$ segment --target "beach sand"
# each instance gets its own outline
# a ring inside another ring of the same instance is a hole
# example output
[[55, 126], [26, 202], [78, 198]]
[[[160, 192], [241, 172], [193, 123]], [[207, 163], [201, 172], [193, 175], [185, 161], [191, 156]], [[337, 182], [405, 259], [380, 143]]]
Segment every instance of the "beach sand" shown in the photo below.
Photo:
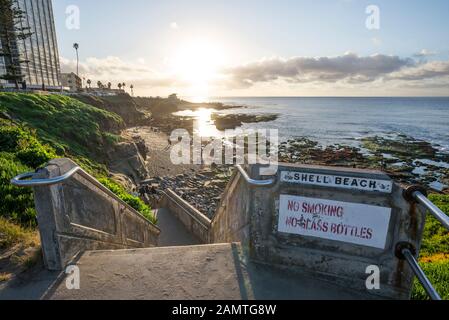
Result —
[[162, 132], [153, 130], [156, 128], [143, 126], [145, 127], [136, 127], [125, 130], [122, 135], [127, 138], [142, 138], [145, 142], [149, 150], [149, 153], [146, 162], [147, 169], [149, 173], [149, 177], [175, 176], [181, 174], [198, 172], [197, 171], [202, 169], [202, 166], [194, 165], [174, 165], [170, 158], [170, 147], [168, 139], [169, 139], [168, 135]]

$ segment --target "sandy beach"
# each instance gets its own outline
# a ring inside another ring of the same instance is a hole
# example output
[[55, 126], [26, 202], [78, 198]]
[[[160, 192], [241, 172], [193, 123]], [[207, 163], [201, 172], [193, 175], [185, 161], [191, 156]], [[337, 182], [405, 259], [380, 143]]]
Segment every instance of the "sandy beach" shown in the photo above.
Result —
[[142, 138], [145, 142], [148, 148], [149, 152], [148, 158], [146, 160], [146, 164], [148, 171], [150, 177], [175, 176], [180, 174], [191, 173], [195, 172], [201, 169], [201, 166], [193, 165], [173, 165], [170, 156], [170, 148], [168, 135], [153, 127], [141, 126], [143, 127], [135, 127], [125, 130], [122, 134], [124, 137], [133, 139], [138, 138]]

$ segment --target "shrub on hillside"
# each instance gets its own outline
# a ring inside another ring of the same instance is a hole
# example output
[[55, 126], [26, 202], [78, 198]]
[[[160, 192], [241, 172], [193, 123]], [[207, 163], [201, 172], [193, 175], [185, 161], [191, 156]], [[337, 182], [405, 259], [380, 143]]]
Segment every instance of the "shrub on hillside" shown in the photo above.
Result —
[[102, 178], [98, 180], [110, 190], [126, 203], [136, 210], [140, 212], [143, 216], [156, 225], [156, 219], [150, 207], [144, 203], [141, 199], [128, 193], [124, 188], [115, 182], [106, 178]]
[[19, 127], [11, 124], [6, 121], [2, 121], [0, 124], [0, 152], [5, 152], [14, 153], [19, 160], [24, 164], [32, 168], [36, 168], [44, 164], [50, 160], [57, 157], [55, 151], [49, 146], [41, 144], [36, 137], [34, 131], [28, 130], [22, 127]]
[[22, 173], [31, 171], [31, 169], [18, 161], [13, 154], [2, 152], [0, 152], [0, 216], [7, 218], [28, 227], [34, 227], [36, 224], [36, 213], [34, 207], [34, 202], [32, 190], [28, 188], [17, 188], [10, 184], [10, 180], [15, 176]]

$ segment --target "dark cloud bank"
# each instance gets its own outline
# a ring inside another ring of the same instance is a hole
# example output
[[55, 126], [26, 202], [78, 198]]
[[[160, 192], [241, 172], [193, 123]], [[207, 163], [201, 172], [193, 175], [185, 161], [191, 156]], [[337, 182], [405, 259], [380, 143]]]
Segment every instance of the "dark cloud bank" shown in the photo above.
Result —
[[449, 76], [449, 61], [417, 62], [413, 59], [380, 54], [363, 57], [352, 53], [348, 53], [343, 55], [334, 57], [296, 57], [288, 59], [276, 58], [266, 59], [256, 62], [224, 70], [224, 73], [230, 76], [230, 86], [237, 88], [250, 87], [258, 83], [270, 82], [278, 80], [283, 80], [290, 83], [328, 82], [344, 82], [352, 84], [359, 84], [376, 81], [381, 79], [386, 81], [397, 80], [422, 80]]

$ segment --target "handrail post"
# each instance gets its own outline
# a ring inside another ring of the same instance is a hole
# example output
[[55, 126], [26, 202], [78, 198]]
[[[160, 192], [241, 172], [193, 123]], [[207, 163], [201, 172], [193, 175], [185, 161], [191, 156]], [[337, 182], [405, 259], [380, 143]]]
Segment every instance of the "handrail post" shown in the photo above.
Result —
[[440, 296], [432, 285], [430, 281], [425, 274], [419, 265], [418, 261], [415, 258], [409, 249], [404, 249], [403, 248], [402, 253], [404, 257], [410, 266], [424, 288], [432, 300], [442, 300]]
[[442, 300], [440, 296], [431, 283], [420, 266], [416, 258], [415, 259], [416, 250], [412, 244], [406, 242], [402, 242], [397, 244], [396, 249], [396, 255], [398, 259], [407, 261], [413, 272], [420, 282], [429, 296], [433, 300]]
[[413, 185], [404, 190], [404, 198], [408, 201], [417, 203], [423, 206], [430, 211], [428, 212], [433, 216], [449, 231], [449, 216], [448, 216], [427, 198], [427, 193], [426, 189], [418, 185]]

